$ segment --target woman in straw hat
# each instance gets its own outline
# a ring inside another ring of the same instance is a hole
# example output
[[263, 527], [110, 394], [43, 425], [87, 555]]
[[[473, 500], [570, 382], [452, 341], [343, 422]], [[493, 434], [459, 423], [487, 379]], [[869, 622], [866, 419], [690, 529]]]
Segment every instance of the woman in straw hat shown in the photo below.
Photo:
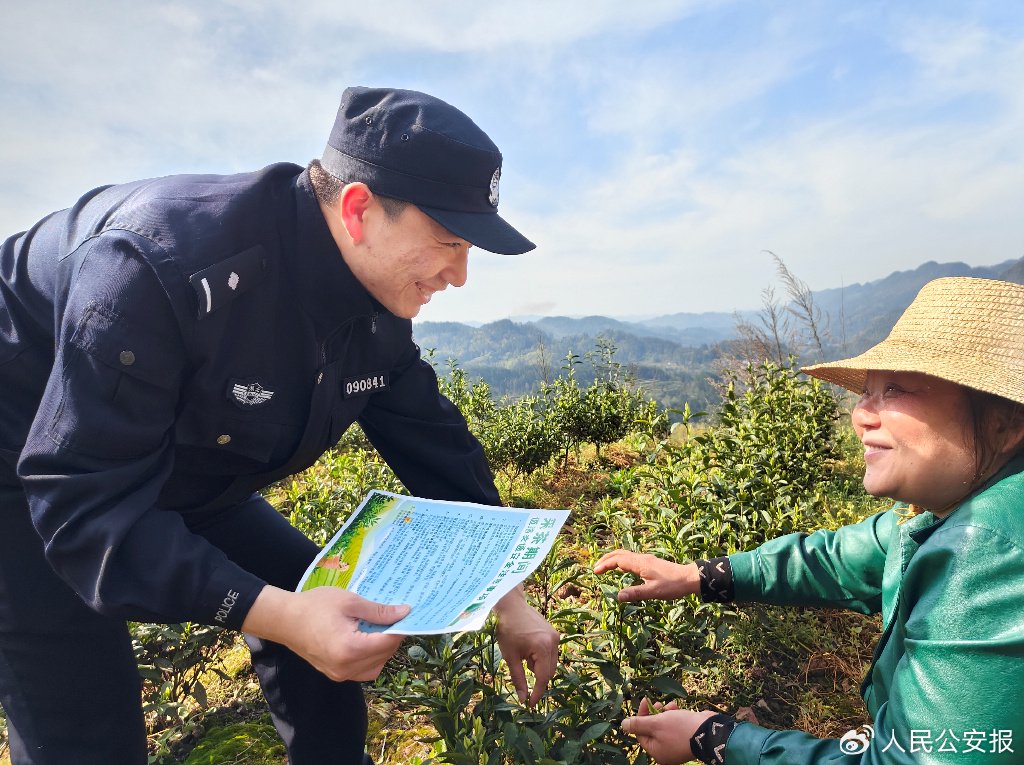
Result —
[[698, 594], [706, 600], [756, 601], [777, 604], [833, 606], [882, 615], [884, 628], [861, 692], [873, 722], [835, 739], [819, 739], [799, 731], [775, 731], [709, 711], [688, 711], [670, 704], [655, 716], [644, 701], [637, 715], [622, 722], [659, 764], [681, 763], [695, 758], [707, 763], [951, 763], [1024, 763], [1024, 706], [1019, 701], [1024, 674], [1024, 286], [986, 279], [946, 278], [927, 283], [884, 341], [856, 358], [808, 367], [802, 371], [860, 394], [851, 419], [865, 450], [865, 490], [897, 501], [895, 507], [838, 530], [782, 536], [750, 551], [684, 565], [624, 550], [609, 552], [594, 566], [597, 573], [618, 569], [641, 576], [643, 584], [619, 591], [622, 602]]

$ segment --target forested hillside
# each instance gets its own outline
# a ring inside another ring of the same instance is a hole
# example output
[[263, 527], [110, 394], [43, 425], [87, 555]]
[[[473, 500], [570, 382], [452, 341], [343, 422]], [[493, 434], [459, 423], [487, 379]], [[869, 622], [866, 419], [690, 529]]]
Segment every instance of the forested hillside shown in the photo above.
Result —
[[[599, 337], [616, 348], [616, 358], [660, 405], [679, 409], [688, 402], [694, 410], [706, 409], [715, 397], [710, 380], [728, 359], [743, 356], [737, 322], [761, 328], [764, 318], [759, 310], [731, 312], [677, 313], [633, 322], [605, 316], [539, 318], [528, 321], [503, 320], [476, 327], [460, 323], [418, 322], [413, 327], [418, 344], [426, 351], [432, 350], [434, 361], [443, 367], [446, 360], [454, 358], [471, 379], [485, 379], [495, 395], [523, 396], [532, 390], [538, 380], [553, 380], [571, 353], [582, 357], [596, 350]], [[925, 283], [942, 276], [971, 276], [1004, 279], [1024, 284], [1024, 258], [989, 267], [973, 267], [963, 263], [938, 263], [930, 261], [911, 271], [895, 272], [881, 280], [812, 292], [822, 344], [821, 355], [830, 360], [859, 352], [879, 341]], [[585, 383], [593, 379], [594, 371], [584, 363], [577, 372]], [[789, 316], [785, 305], [781, 306], [783, 318]]]

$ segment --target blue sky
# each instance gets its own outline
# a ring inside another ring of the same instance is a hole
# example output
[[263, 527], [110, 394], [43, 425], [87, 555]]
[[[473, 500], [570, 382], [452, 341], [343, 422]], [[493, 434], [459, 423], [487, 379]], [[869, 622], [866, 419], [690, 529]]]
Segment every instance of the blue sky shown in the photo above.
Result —
[[988, 265], [1024, 256], [1024, 5], [1013, 2], [709, 2], [674, 0], [611, 1], [326, 0], [37, 1], [5, 4], [0, 40], [0, 236], [14, 233], [96, 185], [170, 173], [246, 171], [277, 161], [304, 163], [320, 154], [345, 85], [385, 85], [426, 90], [460, 107], [488, 132], [504, 153], [501, 213], [539, 245], [526, 257], [504, 257], [473, 251], [468, 285], [436, 295], [421, 319], [482, 321], [526, 314], [635, 316], [759, 307], [761, 290], [776, 282], [770, 249], [814, 289], [868, 281], [933, 260]]

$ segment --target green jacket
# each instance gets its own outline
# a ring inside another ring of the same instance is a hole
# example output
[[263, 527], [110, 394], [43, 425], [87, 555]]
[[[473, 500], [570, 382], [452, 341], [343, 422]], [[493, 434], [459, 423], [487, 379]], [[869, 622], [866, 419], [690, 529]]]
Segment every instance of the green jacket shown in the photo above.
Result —
[[873, 721], [873, 732], [860, 730], [840, 739], [819, 739], [798, 731], [776, 731], [741, 721], [726, 743], [725, 765], [842, 763], [852, 765], [898, 764], [1003, 765], [1024, 763], [1024, 471], [1024, 457], [1018, 457], [981, 490], [942, 520], [926, 512], [898, 525], [897, 507], [833, 532], [786, 535], [751, 551], [731, 555], [736, 600], [796, 605], [820, 605], [846, 608], [865, 613], [882, 613], [884, 628], [861, 692]]

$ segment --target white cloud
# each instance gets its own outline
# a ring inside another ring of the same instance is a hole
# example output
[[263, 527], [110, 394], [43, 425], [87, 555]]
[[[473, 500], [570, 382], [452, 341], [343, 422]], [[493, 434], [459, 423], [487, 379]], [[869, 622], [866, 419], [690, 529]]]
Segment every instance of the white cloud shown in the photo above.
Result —
[[358, 83], [418, 86], [460, 105], [486, 128], [506, 154], [501, 213], [540, 245], [537, 253], [519, 259], [474, 254], [469, 288], [438, 295], [423, 317], [485, 319], [543, 310], [566, 314], [645, 313], [754, 307], [775, 271], [763, 250], [772, 249], [815, 288], [872, 279], [931, 259], [992, 263], [1021, 255], [1024, 222], [1015, 207], [1024, 189], [1021, 136], [1024, 125], [1024, 13], [1004, 32], [977, 9], [859, 5], [838, 15], [830, 3], [807, 2], [775, 9], [752, 3], [681, 2], [496, 3], [381, 1], [369, 12], [332, 0], [289, 5], [270, 0], [85, 4], [42, 0], [11, 5], [0, 30], [0, 95], [11, 118], [0, 122], [0, 236], [18, 229], [96, 184], [167, 172], [246, 170], [277, 160], [304, 162], [320, 152], [343, 86]]
[[[602, 290], [620, 303], [619, 312], [636, 305], [652, 312], [677, 310], [682, 295], [692, 311], [756, 306], [760, 290], [772, 280], [773, 269], [763, 250], [776, 250], [796, 273], [818, 288], [873, 279], [929, 259], [989, 264], [1020, 256], [1024, 226], [1016, 209], [1024, 183], [1020, 102], [1024, 88], [1021, 45], [1013, 39], [953, 25], [902, 46], [922, 61], [921, 69], [902, 70], [889, 89], [879, 88], [844, 112], [828, 112], [794, 130], [765, 134], [738, 145], [732, 154], [712, 163], [704, 162], [697, 140], [682, 138], [672, 152], [646, 155], [640, 145], [599, 169], [600, 182], [570, 191], [548, 217], [534, 222], [554, 281], [581, 286], [562, 299], [563, 313], [586, 313], [596, 273], [616, 287]], [[934, 110], [961, 96], [986, 99], [981, 112], [952, 107], [935, 117]], [[799, 67], [800, 55], [760, 80], [766, 88]], [[727, 109], [730, 79], [743, 80], [743, 70], [724, 75], [720, 104]], [[715, 113], [716, 106], [705, 104], [700, 114]], [[587, 253], [571, 265], [571, 252]], [[940, 56], [947, 47], [957, 55]]]
[[[399, 49], [440, 52], [479, 53], [485, 56], [510, 47], [541, 48], [552, 46], [565, 49], [576, 42], [610, 31], [644, 31], [688, 15], [713, 4], [711, 0], [650, 0], [632, 5], [626, 13], [619, 0], [589, 0], [585, 3], [553, 3], [546, 0], [519, 0], [507, 3], [480, 3], [475, 0], [453, 0], [425, 3], [420, 0], [393, 0], [376, 3], [372, 12], [354, 12], [350, 5], [332, 0], [315, 0], [302, 3], [301, 18], [296, 19], [303, 27], [328, 32], [341, 29], [352, 31], [364, 39], [352, 41], [356, 46], [366, 49], [382, 43]], [[245, 3], [239, 5], [265, 7], [275, 4], [268, 0], [262, 3]]]

